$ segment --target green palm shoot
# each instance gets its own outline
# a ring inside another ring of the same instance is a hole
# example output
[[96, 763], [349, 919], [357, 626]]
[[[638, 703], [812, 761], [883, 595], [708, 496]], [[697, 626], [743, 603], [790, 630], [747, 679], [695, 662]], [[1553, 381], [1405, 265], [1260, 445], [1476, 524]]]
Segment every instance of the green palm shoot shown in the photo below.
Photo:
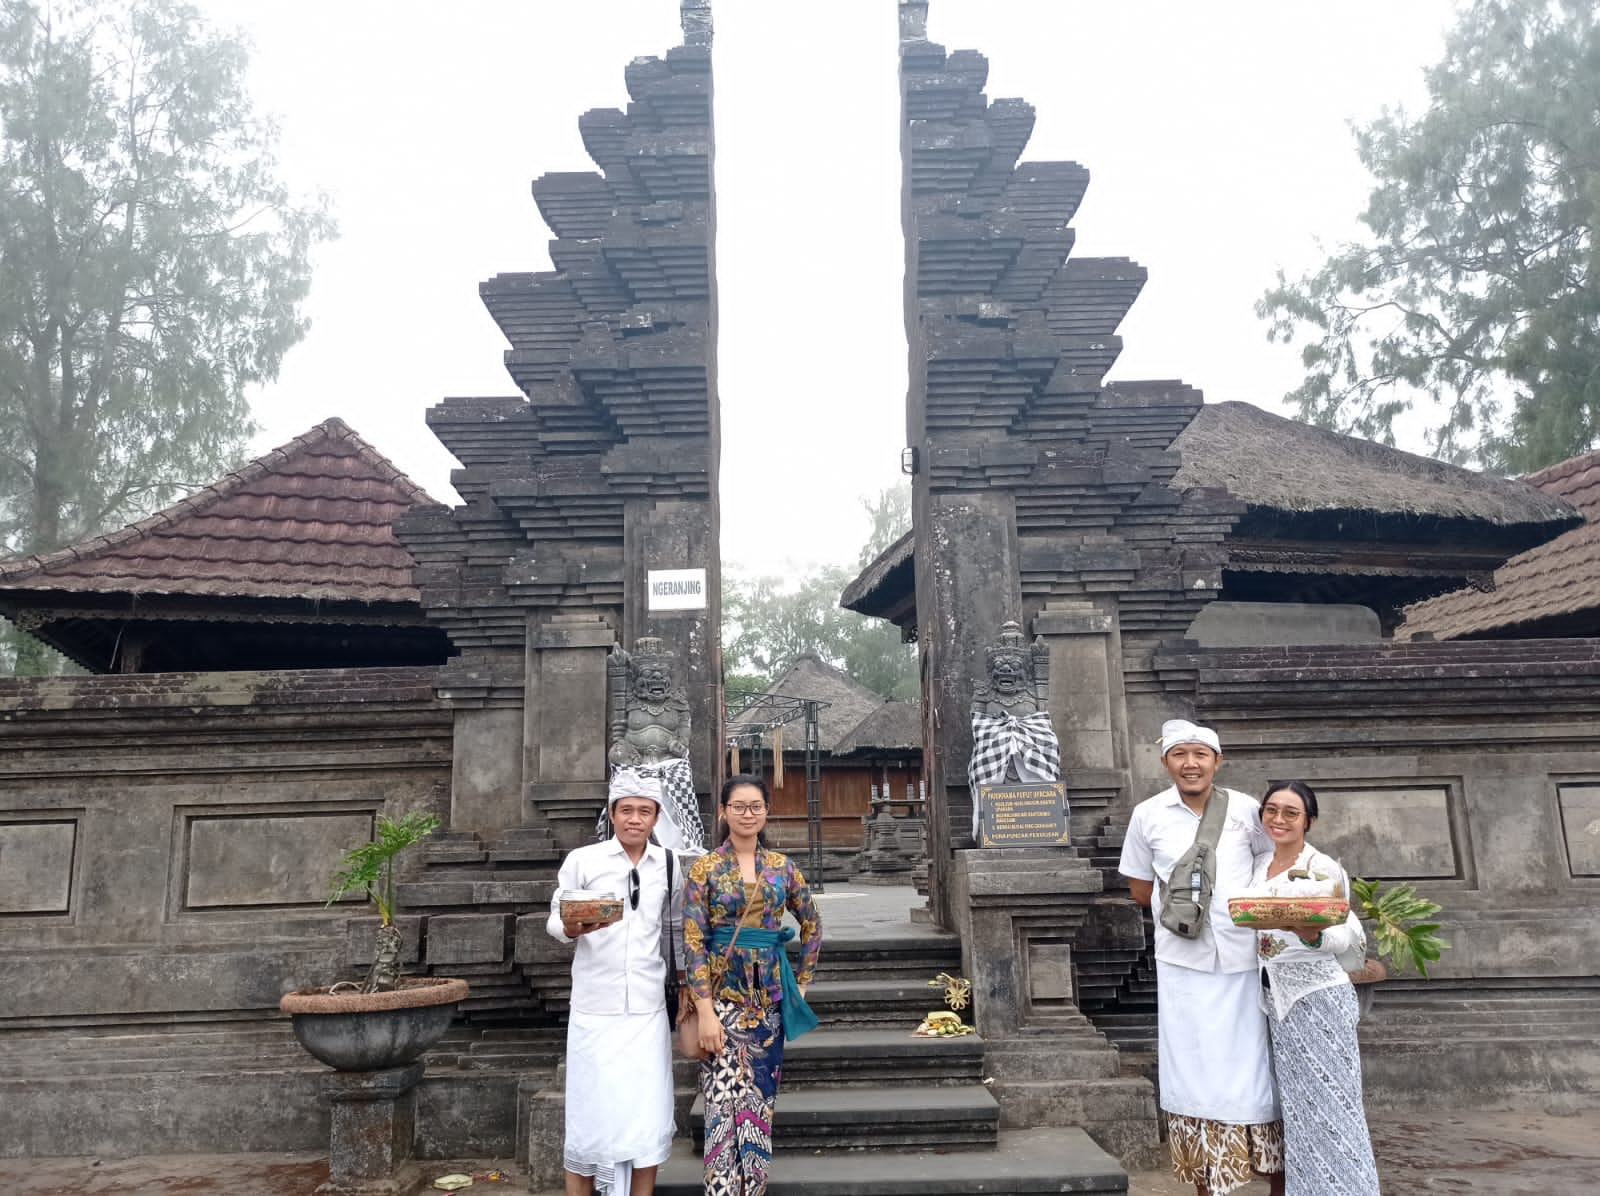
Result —
[[1384, 891], [1378, 881], [1352, 878], [1351, 883], [1358, 916], [1374, 925], [1378, 956], [1390, 963], [1396, 975], [1403, 974], [1408, 966], [1413, 966], [1423, 978], [1427, 978], [1429, 963], [1435, 962], [1450, 944], [1438, 935], [1441, 925], [1436, 919], [1441, 910], [1439, 904], [1418, 895], [1412, 884], [1394, 884]]
[[331, 883], [331, 894], [327, 903], [331, 905], [352, 890], [362, 889], [377, 909], [383, 926], [393, 925], [395, 909], [394, 884], [394, 860], [399, 853], [432, 833], [441, 823], [435, 814], [413, 811], [397, 821], [382, 814], [376, 815], [374, 840], [349, 849]]

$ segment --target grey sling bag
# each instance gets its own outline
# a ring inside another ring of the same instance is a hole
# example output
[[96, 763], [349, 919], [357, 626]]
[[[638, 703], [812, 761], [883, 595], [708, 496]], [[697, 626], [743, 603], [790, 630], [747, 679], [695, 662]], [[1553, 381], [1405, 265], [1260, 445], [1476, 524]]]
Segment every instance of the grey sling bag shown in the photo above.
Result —
[[1193, 845], [1175, 861], [1170, 876], [1170, 884], [1160, 884], [1161, 896], [1160, 924], [1174, 934], [1189, 939], [1198, 938], [1206, 926], [1216, 878], [1216, 851], [1225, 822], [1228, 799], [1226, 794], [1212, 788]]

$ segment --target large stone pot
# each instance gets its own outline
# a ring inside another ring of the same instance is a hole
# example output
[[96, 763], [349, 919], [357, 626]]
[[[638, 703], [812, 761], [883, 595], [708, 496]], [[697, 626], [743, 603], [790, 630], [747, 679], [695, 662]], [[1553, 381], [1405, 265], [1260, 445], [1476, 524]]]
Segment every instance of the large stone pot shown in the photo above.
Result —
[[330, 994], [326, 988], [305, 988], [282, 996], [279, 1010], [291, 1014], [293, 1033], [304, 1048], [319, 1060], [340, 1071], [378, 1071], [411, 1063], [444, 1035], [454, 1018], [456, 1004], [468, 994], [468, 982], [455, 978], [417, 977], [401, 979], [400, 987], [389, 992]]

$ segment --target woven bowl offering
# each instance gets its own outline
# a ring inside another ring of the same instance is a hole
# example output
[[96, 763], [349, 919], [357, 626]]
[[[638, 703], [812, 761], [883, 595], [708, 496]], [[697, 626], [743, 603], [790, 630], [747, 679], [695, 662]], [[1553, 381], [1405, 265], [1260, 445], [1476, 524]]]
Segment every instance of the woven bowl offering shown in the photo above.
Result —
[[1349, 903], [1345, 898], [1306, 896], [1302, 897], [1237, 897], [1229, 900], [1229, 913], [1234, 924], [1259, 929], [1284, 929], [1301, 925], [1333, 926], [1345, 922], [1349, 912]]
[[621, 919], [624, 905], [620, 899], [612, 897], [590, 897], [586, 898], [563, 898], [560, 902], [561, 917], [564, 922], [586, 924], [594, 923], [611, 924]]

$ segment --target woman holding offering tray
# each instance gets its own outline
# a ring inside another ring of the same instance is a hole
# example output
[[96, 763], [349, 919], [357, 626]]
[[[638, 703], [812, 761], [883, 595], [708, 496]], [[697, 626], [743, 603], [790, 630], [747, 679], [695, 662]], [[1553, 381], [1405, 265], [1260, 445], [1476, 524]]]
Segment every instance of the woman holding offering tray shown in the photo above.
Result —
[[[1378, 1196], [1379, 1186], [1364, 1110], [1357, 1034], [1358, 1003], [1348, 975], [1336, 955], [1360, 952], [1365, 936], [1359, 919], [1351, 912], [1342, 923], [1259, 931], [1258, 959], [1283, 1115], [1287, 1196]], [[1273, 782], [1261, 804], [1262, 825], [1273, 844], [1273, 853], [1257, 857], [1252, 894], [1258, 897], [1349, 897], [1349, 880], [1339, 863], [1306, 842], [1306, 834], [1318, 815], [1317, 799], [1310, 787], [1299, 781]]]
[[[766, 847], [764, 830], [771, 798], [764, 780], [743, 774], [729, 779], [720, 790], [721, 842], [716, 849], [697, 858], [689, 870], [685, 898], [686, 977], [696, 1002], [700, 1049], [709, 1055], [701, 1062], [700, 1083], [705, 1105], [704, 1186], [705, 1196], [761, 1196], [766, 1190], [771, 1157], [773, 1113], [778, 1091], [785, 1042], [816, 1023], [802, 997], [811, 980], [822, 944], [817, 909], [801, 872], [788, 857]], [[792, 972], [783, 945], [795, 932], [781, 926], [787, 908], [798, 922], [801, 953], [798, 972]]]

